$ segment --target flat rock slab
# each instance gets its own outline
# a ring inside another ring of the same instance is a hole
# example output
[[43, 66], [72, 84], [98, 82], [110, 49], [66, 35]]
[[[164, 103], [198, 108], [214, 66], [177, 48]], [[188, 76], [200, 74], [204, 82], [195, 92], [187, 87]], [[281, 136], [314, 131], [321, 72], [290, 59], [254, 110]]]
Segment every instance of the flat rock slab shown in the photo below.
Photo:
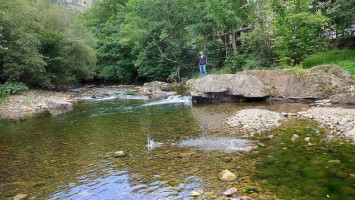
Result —
[[210, 101], [215, 101], [215, 100], [224, 102], [227, 101], [237, 101], [242, 98], [253, 99], [261, 98], [265, 98], [269, 96], [269, 93], [264, 84], [257, 78], [251, 75], [225, 74], [221, 75], [209, 75], [205, 77], [197, 79], [189, 80], [186, 84], [190, 91], [191, 96], [197, 101], [201, 100]]

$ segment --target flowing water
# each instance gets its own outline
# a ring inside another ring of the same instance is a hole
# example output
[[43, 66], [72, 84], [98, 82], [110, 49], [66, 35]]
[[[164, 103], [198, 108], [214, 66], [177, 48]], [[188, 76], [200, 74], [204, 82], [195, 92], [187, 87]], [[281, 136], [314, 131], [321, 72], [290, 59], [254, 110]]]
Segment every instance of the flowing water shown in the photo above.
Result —
[[[45, 114], [14, 123], [4, 119], [0, 125], [0, 199], [11, 199], [20, 192], [26, 194], [32, 199], [189, 199], [190, 192], [194, 190], [201, 191], [203, 199], [211, 199], [221, 196], [222, 192], [233, 186], [239, 189], [239, 195], [246, 195], [258, 199], [352, 199], [355, 195], [355, 182], [351, 174], [355, 174], [354, 145], [338, 141], [326, 142], [325, 130], [319, 129], [317, 124], [311, 122], [290, 120], [280, 128], [273, 131], [273, 139], [260, 135], [246, 138], [244, 134], [235, 132], [224, 124], [224, 120], [240, 109], [249, 108], [262, 108], [282, 112], [297, 112], [309, 106], [305, 104], [273, 103], [245, 103], [202, 105], [191, 104], [189, 97], [173, 97], [168, 100], [152, 102], [128, 99], [124, 100], [83, 101], [75, 105], [73, 111], [57, 116]], [[302, 137], [310, 135], [315, 146], [309, 147], [304, 143], [294, 144], [289, 140], [295, 132]], [[227, 183], [219, 180], [219, 173], [226, 168], [237, 175], [237, 181]], [[123, 157], [115, 157], [114, 152], [121, 150], [127, 154]], [[329, 160], [340, 160], [340, 163], [329, 162]]]

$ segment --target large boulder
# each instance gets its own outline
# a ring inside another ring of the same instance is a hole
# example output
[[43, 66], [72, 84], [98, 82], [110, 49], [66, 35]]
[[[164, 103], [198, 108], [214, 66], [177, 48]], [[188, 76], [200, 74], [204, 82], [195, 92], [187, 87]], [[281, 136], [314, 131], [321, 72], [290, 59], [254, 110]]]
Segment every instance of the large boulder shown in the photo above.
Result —
[[315, 66], [310, 69], [298, 69], [292, 68], [277, 70], [248, 70], [234, 74], [211, 75], [202, 78], [189, 80], [186, 84], [193, 99], [198, 102], [222, 102], [246, 100], [262, 100], [269, 96], [275, 99], [306, 100], [315, 100], [329, 98], [335, 103], [355, 103], [355, 77], [348, 72], [341, 69], [340, 67], [332, 65]]
[[159, 81], [155, 81], [147, 83], [146, 82], [143, 86], [142, 91], [144, 93], [150, 93], [158, 91], [162, 91], [169, 92], [174, 90], [174, 89], [171, 85], [171, 84]]
[[189, 80], [186, 84], [188, 88], [193, 99], [198, 102], [204, 102], [208, 101], [215, 102], [220, 102], [239, 101], [242, 99], [263, 99], [269, 96], [269, 92], [261, 80], [251, 75], [229, 74], [225, 74], [221, 75], [209, 75], [205, 77], [199, 79], [195, 79]]
[[173, 96], [177, 94], [178, 93], [174, 92], [174, 88], [171, 85], [171, 84], [159, 81], [155, 81], [153, 82], [145, 83], [141, 89], [141, 93], [148, 96], [153, 100], [158, 100], [165, 99], [170, 96]]
[[301, 100], [309, 99], [310, 100], [323, 99], [335, 94], [345, 93], [347, 99], [354, 98], [354, 94], [351, 91], [351, 86], [355, 84], [355, 79], [349, 72], [342, 70], [339, 66], [325, 65], [311, 68], [312, 69], [293, 69], [271, 70], [249, 70], [238, 73], [240, 75], [251, 75], [260, 80], [266, 85], [267, 85], [271, 96], [278, 98]]

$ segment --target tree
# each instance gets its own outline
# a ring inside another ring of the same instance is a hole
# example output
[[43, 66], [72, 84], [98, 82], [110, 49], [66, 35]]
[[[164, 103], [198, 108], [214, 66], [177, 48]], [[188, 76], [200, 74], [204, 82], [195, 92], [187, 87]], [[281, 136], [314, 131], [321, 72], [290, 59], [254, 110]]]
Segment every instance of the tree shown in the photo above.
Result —
[[45, 63], [43, 60], [43, 56], [38, 52], [37, 48], [39, 45], [39, 41], [36, 36], [40, 32], [41, 26], [39, 22], [39, 15], [33, 4], [27, 1], [15, 0], [14, 1], [0, 0], [0, 10], [4, 11], [4, 15], [1, 15], [1, 19], [3, 26], [2, 34], [7, 43], [6, 45], [8, 50], [3, 53], [1, 66], [0, 67], [0, 76], [3, 81], [22, 81], [29, 85], [45, 87], [50, 85], [50, 81], [45, 72]]
[[96, 45], [98, 62], [96, 67], [97, 77], [107, 82], [115, 82], [128, 83], [132, 81], [136, 72], [133, 62], [134, 57], [131, 53], [131, 50], [129, 46], [120, 45], [120, 40], [122, 37], [122, 33], [120, 25], [123, 22], [125, 14], [125, 7], [126, 1], [124, 0], [120, 1], [106, 0], [95, 5], [87, 12], [83, 14], [83, 19], [85, 23], [95, 35], [97, 39], [97, 47]]
[[163, 80], [178, 81], [185, 76], [188, 70], [197, 66], [196, 62], [198, 50], [192, 48], [190, 39], [186, 33], [186, 27], [189, 21], [189, 17], [188, 13], [190, 1], [186, 0], [173, 0], [169, 1], [163, 0], [132, 0], [127, 3], [127, 12], [124, 23], [122, 25], [122, 29], [124, 36], [121, 40], [121, 44], [132, 46], [132, 54], [137, 54], [137, 58], [134, 62], [139, 75], [150, 80]]
[[220, 29], [224, 31], [228, 30], [230, 31], [232, 46], [234, 54], [238, 53], [237, 52], [236, 39], [236, 33], [237, 29], [241, 28], [242, 26], [247, 24], [247, 6], [246, 8], [247, 1], [241, 0], [243, 1], [237, 0], [239, 1], [231, 0], [211, 0], [207, 2], [208, 12], [208, 16], [215, 21], [217, 25]]
[[273, 24], [274, 30], [276, 52], [281, 63], [292, 65], [300, 62], [308, 55], [316, 51], [321, 49], [324, 44], [325, 28], [327, 26], [328, 18], [324, 16], [319, 12], [313, 14], [310, 10], [310, 6], [311, 0], [273, 0], [272, 5], [275, 16], [275, 20]]
[[355, 1], [343, 0], [316, 0], [314, 1], [313, 2], [313, 12], [317, 12], [319, 10], [321, 11], [323, 15], [328, 17], [330, 19], [329, 22], [329, 27], [327, 27], [331, 30], [335, 30], [337, 35], [339, 36], [346, 37], [350, 35], [351, 31], [345, 31], [346, 29], [350, 29], [355, 23]]
[[53, 4], [49, 1], [22, 1], [18, 0], [10, 1], [0, 0], [0, 10], [4, 11], [0, 17], [3, 27], [1, 33], [6, 43], [7, 50], [0, 53], [0, 77], [3, 82], [8, 81], [16, 81], [23, 82], [30, 86], [37, 87], [52, 87], [52, 85], [73, 83], [92, 78], [95, 64], [95, 54], [93, 49], [94, 43], [93, 37], [81, 23], [78, 19], [76, 14], [69, 11], [59, 4]]

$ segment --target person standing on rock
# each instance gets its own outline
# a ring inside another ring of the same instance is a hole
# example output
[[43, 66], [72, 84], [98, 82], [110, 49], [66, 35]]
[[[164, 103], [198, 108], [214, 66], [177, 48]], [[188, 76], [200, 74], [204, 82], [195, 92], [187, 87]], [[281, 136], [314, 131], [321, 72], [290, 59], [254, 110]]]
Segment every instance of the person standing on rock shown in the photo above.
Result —
[[206, 54], [205, 56], [201, 50], [200, 55], [199, 63], [200, 69], [200, 74], [201, 78], [203, 75], [203, 71], [206, 77], [207, 75], [206, 68], [207, 60]]

